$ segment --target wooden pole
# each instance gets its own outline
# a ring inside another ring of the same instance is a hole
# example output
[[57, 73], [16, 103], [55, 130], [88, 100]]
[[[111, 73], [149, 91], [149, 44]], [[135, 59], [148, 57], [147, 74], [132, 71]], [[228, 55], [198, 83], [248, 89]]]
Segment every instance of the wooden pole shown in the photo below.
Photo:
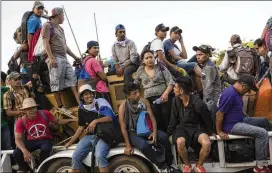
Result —
[[70, 28], [73, 36], [79, 52], [80, 53], [80, 57], [82, 57], [81, 51], [80, 50], [75, 36], [72, 28], [67, 14], [65, 9], [63, 5], [62, 6], [62, 7], [64, 11], [64, 13], [66, 17]]
[[[99, 44], [98, 32], [97, 28], [96, 19], [95, 12], [94, 15], [94, 19], [96, 31], [97, 41]], [[98, 57], [100, 62], [101, 64], [102, 62], [100, 54], [100, 49], [99, 51]]]

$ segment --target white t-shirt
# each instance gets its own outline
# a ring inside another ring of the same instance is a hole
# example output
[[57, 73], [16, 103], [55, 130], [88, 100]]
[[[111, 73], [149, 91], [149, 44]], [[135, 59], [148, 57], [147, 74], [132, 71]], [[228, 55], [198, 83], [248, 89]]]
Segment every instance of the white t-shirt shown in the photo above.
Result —
[[158, 39], [156, 39], [151, 43], [150, 50], [154, 51], [154, 55], [156, 58], [157, 54], [156, 52], [160, 50], [160, 51], [164, 52], [163, 43], [163, 41], [157, 38]]

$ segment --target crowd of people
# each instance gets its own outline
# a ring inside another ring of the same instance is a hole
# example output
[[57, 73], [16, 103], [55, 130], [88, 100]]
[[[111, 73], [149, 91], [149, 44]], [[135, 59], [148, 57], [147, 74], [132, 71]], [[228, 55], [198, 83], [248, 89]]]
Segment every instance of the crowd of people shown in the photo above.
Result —
[[[99, 43], [95, 41], [89, 41], [87, 45], [86, 56], [83, 60], [75, 55], [67, 45], [64, 30], [60, 25], [64, 23], [64, 10], [58, 7], [53, 8], [47, 22], [42, 24], [41, 20], [44, 10], [44, 3], [35, 0], [32, 13], [27, 21], [27, 40], [20, 40], [20, 28], [17, 29], [14, 35], [14, 40], [21, 45], [12, 57], [9, 65], [20, 59], [20, 67], [9, 66], [8, 75], [1, 71], [1, 150], [14, 149], [13, 158], [19, 167], [18, 172], [27, 172], [33, 169], [29, 165], [32, 157], [31, 152], [41, 149], [39, 163], [49, 156], [52, 149], [52, 134], [50, 130], [50, 124], [66, 124], [72, 122], [78, 122], [78, 129], [65, 147], [69, 148], [80, 136], [85, 130], [89, 131], [78, 143], [74, 152], [71, 165], [74, 172], [80, 172], [83, 160], [89, 152], [89, 148], [95, 146], [95, 154], [100, 172], [110, 172], [107, 157], [111, 146], [96, 135], [95, 130], [100, 123], [112, 122], [120, 127], [125, 145], [124, 154], [133, 156], [133, 147], [138, 149], [163, 172], [180, 172], [176, 165], [172, 164], [173, 157], [169, 137], [172, 136], [172, 143], [176, 145], [177, 151], [183, 162], [183, 172], [205, 172], [203, 165], [211, 150], [211, 143], [209, 136], [218, 134], [221, 139], [228, 139], [228, 134], [234, 134], [254, 137], [257, 164], [253, 172], [270, 172], [270, 167], [267, 161], [268, 132], [270, 128], [268, 119], [249, 117], [243, 110], [243, 95], [251, 91], [258, 91], [256, 83], [263, 77], [268, 77], [271, 81], [272, 71], [272, 57], [270, 43], [267, 39], [272, 25], [271, 18], [267, 22], [261, 38], [255, 39], [254, 48], [243, 46], [240, 36], [236, 34], [230, 37], [230, 42], [232, 47], [228, 49], [219, 68], [215, 64], [210, 58], [215, 49], [209, 45], [194, 46], [195, 56], [187, 61], [188, 57], [182, 35], [182, 30], [177, 26], [170, 28], [161, 23], [155, 27], [156, 38], [145, 46], [144, 50], [139, 54], [135, 43], [126, 37], [126, 30], [124, 25], [118, 24], [115, 29], [116, 41], [112, 47], [112, 66], [106, 74], [103, 69], [103, 64], [96, 59], [99, 53]], [[61, 97], [62, 91], [66, 88], [71, 88], [75, 99], [79, 105], [78, 118], [61, 120], [55, 118], [49, 111], [44, 95], [50, 91], [54, 94], [58, 107], [68, 114], [72, 113], [63, 103]], [[119, 108], [117, 117], [112, 109], [110, 95], [107, 83], [107, 76], [116, 75], [124, 77], [124, 91], [126, 98]], [[146, 136], [140, 136], [137, 132], [137, 125], [139, 117], [144, 115], [149, 117], [152, 128], [151, 133]], [[187, 151], [189, 146], [199, 153], [199, 158], [194, 168], [189, 163]], [[45, 54], [41, 56], [33, 56], [35, 45], [38, 41], [41, 36]], [[159, 143], [165, 150], [165, 159], [159, 160], [159, 154], [151, 147]], [[78, 73], [74, 70], [67, 58], [67, 54], [74, 58]], [[225, 82], [231, 85], [226, 88], [222, 87]], [[170, 38], [165, 40], [168, 31], [170, 31]], [[139, 96], [142, 88], [144, 92], [144, 97]], [[47, 70], [49, 79], [44, 75]], [[135, 78], [132, 73], [136, 73]], [[176, 44], [178, 42], [181, 48]]]

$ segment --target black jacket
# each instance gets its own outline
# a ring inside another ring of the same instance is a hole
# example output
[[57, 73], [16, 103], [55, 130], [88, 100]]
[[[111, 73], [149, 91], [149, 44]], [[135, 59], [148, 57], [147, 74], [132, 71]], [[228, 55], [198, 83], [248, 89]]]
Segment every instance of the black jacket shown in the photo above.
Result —
[[175, 130], [178, 125], [189, 126], [195, 126], [204, 127], [206, 132], [211, 135], [213, 125], [212, 118], [207, 106], [206, 105], [201, 99], [196, 96], [190, 94], [190, 98], [188, 106], [185, 108], [181, 99], [177, 96], [172, 100], [172, 104], [170, 122], [168, 128], [167, 133], [170, 137]]

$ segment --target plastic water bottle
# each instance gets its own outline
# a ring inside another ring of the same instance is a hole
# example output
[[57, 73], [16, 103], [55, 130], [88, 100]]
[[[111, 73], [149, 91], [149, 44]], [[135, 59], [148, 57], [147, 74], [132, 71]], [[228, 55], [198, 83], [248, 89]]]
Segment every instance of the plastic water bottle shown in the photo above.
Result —
[[161, 104], [162, 102], [162, 101], [161, 97], [153, 101], [153, 104]]

